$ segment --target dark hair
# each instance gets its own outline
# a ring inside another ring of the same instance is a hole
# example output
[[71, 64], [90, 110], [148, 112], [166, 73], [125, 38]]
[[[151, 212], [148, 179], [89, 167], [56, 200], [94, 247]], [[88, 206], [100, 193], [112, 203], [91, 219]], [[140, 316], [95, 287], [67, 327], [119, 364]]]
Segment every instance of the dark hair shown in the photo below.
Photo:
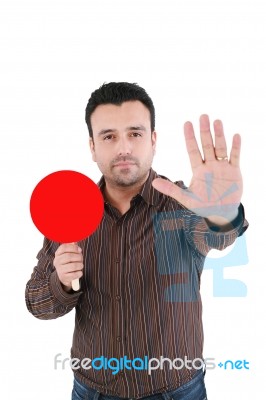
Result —
[[100, 88], [95, 90], [91, 95], [86, 108], [85, 120], [87, 124], [89, 132], [90, 137], [93, 138], [93, 133], [91, 123], [91, 115], [96, 108], [98, 106], [102, 104], [111, 104], [120, 105], [124, 102], [138, 100], [142, 102], [148, 109], [150, 113], [151, 127], [151, 131], [153, 131], [155, 127], [155, 109], [153, 103], [151, 99], [145, 90], [136, 83], [120, 82], [112, 82], [108, 83], [104, 83]]

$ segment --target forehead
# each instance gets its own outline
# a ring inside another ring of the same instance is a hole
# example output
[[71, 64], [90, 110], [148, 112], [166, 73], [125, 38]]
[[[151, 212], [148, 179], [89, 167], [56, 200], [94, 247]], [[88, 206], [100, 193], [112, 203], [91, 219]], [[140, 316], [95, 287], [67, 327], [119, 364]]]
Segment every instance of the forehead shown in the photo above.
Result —
[[103, 104], [98, 106], [94, 111], [91, 116], [91, 122], [92, 128], [96, 130], [106, 128], [122, 128], [129, 125], [138, 125], [143, 124], [148, 130], [150, 127], [150, 113], [148, 108], [141, 102], [137, 100], [138, 101], [128, 101], [124, 102], [120, 105], [108, 104]]

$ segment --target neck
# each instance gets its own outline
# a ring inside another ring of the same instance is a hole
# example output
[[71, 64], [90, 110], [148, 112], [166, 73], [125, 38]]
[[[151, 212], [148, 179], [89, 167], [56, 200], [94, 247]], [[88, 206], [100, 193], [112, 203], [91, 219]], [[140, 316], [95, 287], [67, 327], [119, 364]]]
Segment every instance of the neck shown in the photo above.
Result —
[[105, 179], [106, 186], [105, 184], [104, 194], [106, 199], [111, 205], [115, 207], [123, 214], [129, 210], [130, 206], [130, 202], [134, 196], [136, 196], [141, 190], [149, 174], [149, 172], [142, 180], [133, 185], [126, 187], [115, 185], [109, 181]]

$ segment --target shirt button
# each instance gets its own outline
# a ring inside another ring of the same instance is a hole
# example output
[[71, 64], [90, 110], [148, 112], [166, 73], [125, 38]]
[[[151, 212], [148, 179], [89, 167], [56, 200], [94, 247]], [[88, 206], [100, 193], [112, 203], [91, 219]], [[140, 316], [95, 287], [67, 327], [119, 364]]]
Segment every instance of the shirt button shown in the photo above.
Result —
[[120, 295], [116, 295], [116, 300], [120, 300], [121, 298], [121, 296]]
[[119, 335], [117, 338], [117, 341], [121, 341], [121, 337]]

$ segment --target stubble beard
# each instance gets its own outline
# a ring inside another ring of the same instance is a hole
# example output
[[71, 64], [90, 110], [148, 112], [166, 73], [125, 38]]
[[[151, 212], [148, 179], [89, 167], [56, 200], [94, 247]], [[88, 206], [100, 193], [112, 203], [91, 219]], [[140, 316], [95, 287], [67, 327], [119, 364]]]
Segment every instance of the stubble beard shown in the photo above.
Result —
[[[126, 188], [126, 187], [130, 187], [143, 183], [146, 179], [148, 175], [150, 168], [150, 166], [145, 168], [140, 171], [137, 169], [137, 171], [131, 171], [131, 167], [127, 168], [123, 168], [118, 172], [114, 172], [110, 178], [111, 179], [106, 179], [114, 186]], [[134, 165], [133, 168], [136, 168]]]
[[[143, 184], [148, 177], [152, 165], [153, 157], [148, 157], [145, 163], [141, 166], [138, 159], [134, 157], [129, 157], [125, 156], [114, 159], [110, 164], [108, 170], [103, 171], [106, 168], [101, 168], [100, 163], [98, 166], [102, 173], [105, 179], [111, 186], [121, 188], [128, 188], [134, 186]], [[120, 162], [126, 162], [126, 161], [135, 163], [134, 165], [127, 167], [119, 167], [114, 165]]]

